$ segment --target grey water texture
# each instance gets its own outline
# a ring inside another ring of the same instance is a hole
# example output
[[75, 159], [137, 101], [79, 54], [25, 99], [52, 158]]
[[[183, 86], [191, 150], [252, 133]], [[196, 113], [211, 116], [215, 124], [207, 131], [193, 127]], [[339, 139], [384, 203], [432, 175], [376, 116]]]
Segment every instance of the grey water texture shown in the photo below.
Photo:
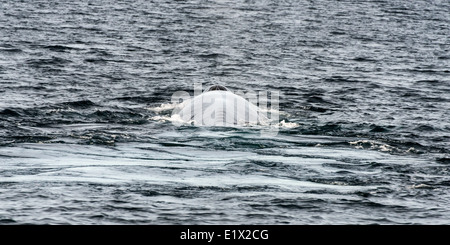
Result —
[[[132, 1], [104, 0], [100, 1], [32, 0], [12, 1], [0, 0], [0, 224], [187, 224], [319, 224], [450, 224], [450, 2], [434, 0], [329, 1], [325, 0], [240, 0]], [[235, 91], [280, 91], [279, 122], [277, 135], [261, 135], [262, 126], [206, 127], [188, 124], [176, 125], [171, 121], [171, 95], [178, 91], [186, 91], [193, 95], [194, 83], [201, 83], [204, 89], [217, 83]]]

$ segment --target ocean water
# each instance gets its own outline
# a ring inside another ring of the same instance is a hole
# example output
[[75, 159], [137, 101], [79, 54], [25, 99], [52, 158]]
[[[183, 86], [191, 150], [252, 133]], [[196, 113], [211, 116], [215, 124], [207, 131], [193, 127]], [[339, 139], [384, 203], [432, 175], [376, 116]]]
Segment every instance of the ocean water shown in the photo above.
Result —
[[[240, 0], [134, 1], [12, 1], [0, 0], [0, 224], [450, 224], [450, 2], [437, 0], [347, 1]], [[278, 135], [263, 135], [264, 127], [206, 127], [174, 124], [169, 118], [172, 112], [171, 97], [175, 91], [186, 91], [193, 95], [194, 83], [201, 83], [204, 88], [214, 84], [222, 84], [234, 91], [280, 91]]]

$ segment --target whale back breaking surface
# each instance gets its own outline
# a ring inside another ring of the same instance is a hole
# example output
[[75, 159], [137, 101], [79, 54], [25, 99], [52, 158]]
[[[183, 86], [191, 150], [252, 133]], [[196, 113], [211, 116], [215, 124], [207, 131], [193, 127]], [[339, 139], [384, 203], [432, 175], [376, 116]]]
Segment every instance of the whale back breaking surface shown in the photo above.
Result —
[[245, 125], [250, 124], [254, 125], [259, 124], [263, 124], [267, 122], [267, 118], [261, 110], [254, 104], [248, 101], [244, 98], [228, 91], [217, 90], [215, 91], [209, 91], [184, 102], [179, 106], [181, 107], [178, 113], [179, 117], [185, 122], [192, 122], [196, 125], [213, 126], [222, 126]]

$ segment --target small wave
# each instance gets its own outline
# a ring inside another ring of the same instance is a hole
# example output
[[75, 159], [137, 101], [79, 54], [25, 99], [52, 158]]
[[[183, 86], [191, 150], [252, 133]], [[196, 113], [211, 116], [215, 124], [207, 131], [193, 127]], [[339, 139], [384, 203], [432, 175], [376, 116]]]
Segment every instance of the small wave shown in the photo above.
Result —
[[353, 146], [357, 149], [367, 149], [374, 150], [382, 152], [390, 153], [403, 154], [420, 154], [423, 152], [422, 151], [416, 148], [411, 146], [409, 147], [405, 144], [398, 146], [398, 147], [381, 142], [373, 140], [356, 140], [358, 141], [347, 142], [352, 146]]
[[64, 106], [66, 106], [74, 108], [78, 108], [83, 109], [91, 107], [96, 105], [95, 103], [89, 100], [79, 100], [81, 101], [77, 101], [65, 102], [61, 104]]
[[164, 103], [159, 106], [153, 107], [147, 107], [146, 109], [150, 111], [153, 111], [158, 113], [175, 109], [178, 105], [177, 104], [169, 103]]
[[324, 79], [325, 82], [334, 83], [356, 83], [365, 82], [350, 77], [336, 76], [332, 76]]
[[108, 60], [101, 58], [88, 58], [84, 59], [85, 62], [92, 63], [107, 63], [108, 61]]
[[13, 53], [19, 53], [23, 51], [22, 49], [16, 48], [0, 48], [0, 52]]
[[276, 127], [289, 129], [292, 128], [296, 128], [300, 126], [298, 123], [292, 122], [287, 122], [284, 120], [282, 120], [282, 121], [274, 125]]
[[435, 188], [429, 185], [425, 184], [421, 183], [423, 184], [415, 184], [411, 186], [409, 186], [413, 189], [433, 189]]
[[0, 44], [0, 52], [12, 53], [16, 53], [24, 51], [22, 49], [18, 48], [15, 46], [8, 44]]
[[450, 164], [450, 156], [446, 157], [437, 158], [436, 161], [440, 163], [446, 164]]
[[21, 116], [21, 114], [15, 110], [7, 108], [5, 109], [1, 111], [0, 110], [0, 115], [4, 116], [17, 117]]
[[58, 57], [50, 57], [52, 58], [33, 59], [28, 60], [27, 63], [28, 64], [32, 67], [39, 68], [47, 66], [60, 66], [71, 62], [72, 61]]
[[0, 224], [10, 224], [17, 223], [14, 219], [6, 218], [1, 218], [0, 220]]
[[102, 110], [98, 110], [93, 113], [89, 114], [89, 118], [95, 119], [98, 122], [104, 122], [113, 123], [111, 122], [126, 124], [143, 124], [147, 123], [146, 117], [143, 115], [137, 112], [129, 111], [122, 111]]
[[302, 106], [300, 107], [301, 109], [310, 111], [324, 113], [322, 112], [326, 112], [330, 109], [319, 107], [309, 105], [307, 106]]
[[424, 80], [419, 80], [415, 82], [417, 83], [421, 84], [419, 83], [432, 84], [436, 84], [441, 82], [440, 80], [432, 79], [428, 79]]
[[48, 49], [52, 51], [59, 52], [66, 52], [68, 50], [73, 50], [74, 48], [62, 45], [47, 45], [43, 47], [46, 49]]
[[372, 149], [384, 152], [395, 152], [399, 151], [399, 149], [390, 145], [380, 142], [371, 140], [356, 140], [358, 141], [347, 142], [351, 145], [358, 149]]
[[359, 62], [375, 62], [376, 60], [366, 57], [356, 57], [351, 60], [353, 60]]
[[152, 103], [159, 102], [164, 99], [163, 98], [162, 96], [153, 95], [151, 96], [127, 96], [114, 98], [113, 100], [124, 101], [128, 102], [141, 103]]
[[13, 136], [9, 136], [8, 139], [15, 143], [44, 143], [49, 142], [55, 139], [57, 139], [56, 138], [52, 136], [40, 135], [11, 135]]
[[369, 131], [372, 132], [377, 133], [388, 132], [389, 130], [388, 128], [376, 125], [377, 126], [375, 126]]
[[429, 125], [421, 125], [417, 127], [413, 130], [424, 132], [422, 131], [433, 131], [437, 130], [433, 127]]
[[446, 69], [442, 69], [431, 67], [414, 67], [416, 68], [406, 69], [406, 71], [416, 73], [434, 74], [440, 74], [445, 75], [450, 72], [450, 70]]
[[223, 57], [227, 57], [229, 55], [217, 53], [210, 53], [208, 54], [202, 54], [198, 55], [199, 58], [210, 59], [214, 59]]

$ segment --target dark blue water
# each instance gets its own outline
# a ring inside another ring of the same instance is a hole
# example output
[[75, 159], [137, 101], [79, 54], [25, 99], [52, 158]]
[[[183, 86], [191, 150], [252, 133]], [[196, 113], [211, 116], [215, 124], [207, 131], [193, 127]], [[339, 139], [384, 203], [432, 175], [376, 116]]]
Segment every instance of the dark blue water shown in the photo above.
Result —
[[[267, 1], [220, 0], [202, 1], [2, 1], [0, 5], [0, 223], [13, 224], [450, 224], [450, 3], [446, 1], [356, 1]], [[171, 121], [171, 95], [178, 90], [192, 93], [195, 81], [204, 85], [221, 84], [233, 90], [256, 91], [280, 90], [280, 124], [277, 136], [260, 135], [261, 127], [221, 127], [176, 126]]]

